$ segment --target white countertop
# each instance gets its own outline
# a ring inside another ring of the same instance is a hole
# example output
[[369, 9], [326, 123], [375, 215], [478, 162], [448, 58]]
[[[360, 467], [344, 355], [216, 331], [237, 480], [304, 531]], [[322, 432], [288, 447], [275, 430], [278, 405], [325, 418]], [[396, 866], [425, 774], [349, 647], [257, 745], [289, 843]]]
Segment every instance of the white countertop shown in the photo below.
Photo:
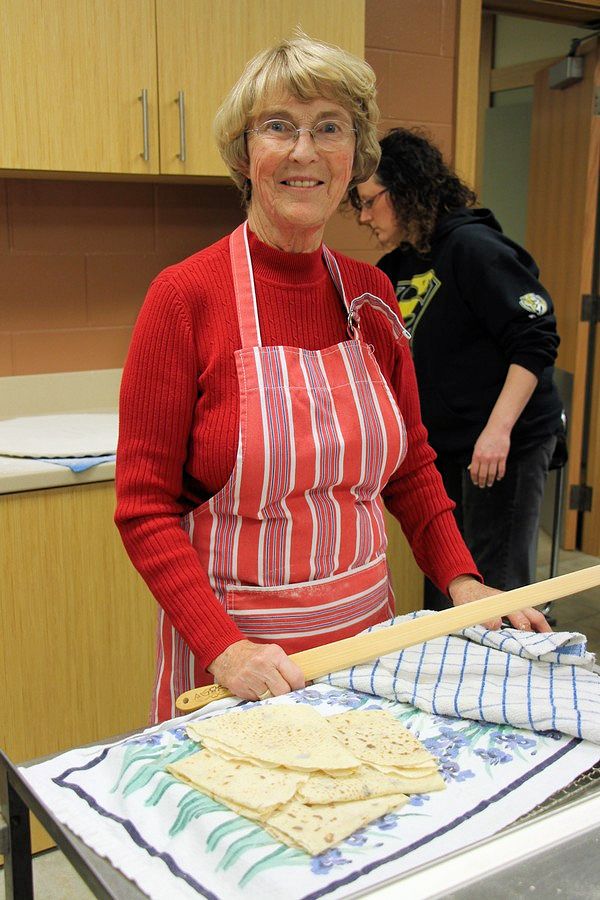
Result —
[[110, 480], [114, 480], [115, 472], [115, 462], [102, 463], [84, 471], [75, 473], [67, 467], [44, 462], [40, 460], [0, 456], [0, 494], [4, 494], [58, 487], [78, 485]]
[[[0, 378], [0, 420], [24, 416], [47, 415], [56, 413], [115, 412], [118, 405], [118, 394], [122, 369], [85, 371], [26, 376], [9, 376]], [[115, 462], [101, 463], [82, 472], [75, 473], [69, 468], [34, 459], [0, 456], [0, 494], [10, 493], [86, 484], [114, 479]]]

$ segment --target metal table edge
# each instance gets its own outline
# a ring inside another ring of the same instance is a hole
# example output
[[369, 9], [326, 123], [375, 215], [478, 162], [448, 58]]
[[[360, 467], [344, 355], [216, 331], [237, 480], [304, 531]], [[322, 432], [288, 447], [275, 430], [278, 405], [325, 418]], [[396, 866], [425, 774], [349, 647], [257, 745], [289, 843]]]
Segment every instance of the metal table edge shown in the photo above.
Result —
[[[17, 767], [0, 748], [0, 770], [4, 771], [5, 778], [22, 800], [28, 809], [48, 832], [57, 845], [85, 883], [99, 900], [128, 900], [128, 898], [142, 898], [147, 896], [131, 881], [114, 868], [110, 862], [93, 851], [68, 828], [61, 823], [22, 777]], [[10, 809], [8, 809], [7, 826], [10, 832]], [[108, 881], [116, 881], [117, 885], [111, 886]], [[9, 844], [8, 853], [12, 852]], [[33, 765], [36, 760], [28, 764]], [[118, 893], [114, 892], [116, 886]]]

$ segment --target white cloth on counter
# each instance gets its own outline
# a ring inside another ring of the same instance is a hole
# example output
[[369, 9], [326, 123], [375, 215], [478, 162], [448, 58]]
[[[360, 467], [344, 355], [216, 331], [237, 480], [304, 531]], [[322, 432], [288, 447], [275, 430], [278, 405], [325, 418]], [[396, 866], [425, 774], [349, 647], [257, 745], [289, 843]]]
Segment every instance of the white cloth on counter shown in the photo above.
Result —
[[0, 420], [0, 454], [7, 456], [49, 460], [70, 457], [96, 457], [116, 453], [118, 433], [118, 413], [64, 413], [59, 414], [25, 417]]
[[[386, 655], [371, 663], [356, 666], [321, 678], [321, 682], [408, 703], [435, 715], [444, 715], [510, 725], [542, 732], [552, 730], [600, 743], [600, 677], [594, 670], [595, 656], [586, 650], [586, 637], [580, 633], [562, 632], [542, 634], [507, 628], [495, 632], [478, 625]], [[366, 631], [372, 631], [435, 612], [422, 611], [394, 618]]]

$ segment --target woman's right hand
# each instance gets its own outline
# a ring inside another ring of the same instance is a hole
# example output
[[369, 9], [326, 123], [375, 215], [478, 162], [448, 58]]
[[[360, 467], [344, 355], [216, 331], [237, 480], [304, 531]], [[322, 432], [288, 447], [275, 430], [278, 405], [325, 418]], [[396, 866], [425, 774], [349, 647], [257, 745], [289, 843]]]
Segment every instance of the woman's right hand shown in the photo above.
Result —
[[274, 697], [305, 687], [305, 678], [300, 668], [288, 657], [283, 649], [278, 644], [257, 644], [247, 640], [241, 640], [231, 645], [210, 663], [207, 669], [215, 678], [215, 682], [229, 689], [234, 695], [243, 699], [257, 700], [268, 690]]
[[[481, 583], [472, 576], [464, 575], [456, 578], [448, 585], [448, 592], [455, 607], [456, 606], [502, 593], [502, 591]], [[507, 615], [512, 627], [523, 631], [542, 632], [553, 632], [545, 617], [539, 610], [531, 607], [526, 607]], [[498, 618], [481, 623], [490, 630], [499, 630], [502, 626], [502, 619]]]

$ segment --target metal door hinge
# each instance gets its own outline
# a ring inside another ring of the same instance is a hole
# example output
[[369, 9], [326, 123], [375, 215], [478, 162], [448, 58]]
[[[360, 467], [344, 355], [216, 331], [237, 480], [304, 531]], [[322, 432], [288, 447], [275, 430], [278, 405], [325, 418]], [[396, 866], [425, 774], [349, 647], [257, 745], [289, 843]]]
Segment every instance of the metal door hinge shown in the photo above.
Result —
[[587, 512], [591, 511], [592, 503], [592, 487], [584, 484], [578, 485], [571, 485], [569, 489], [569, 509], [581, 512]]
[[593, 116], [600, 116], [600, 85], [597, 85], [594, 90], [593, 107]]
[[588, 322], [595, 324], [600, 322], [600, 296], [590, 294], [582, 295], [581, 306], [581, 321]]

